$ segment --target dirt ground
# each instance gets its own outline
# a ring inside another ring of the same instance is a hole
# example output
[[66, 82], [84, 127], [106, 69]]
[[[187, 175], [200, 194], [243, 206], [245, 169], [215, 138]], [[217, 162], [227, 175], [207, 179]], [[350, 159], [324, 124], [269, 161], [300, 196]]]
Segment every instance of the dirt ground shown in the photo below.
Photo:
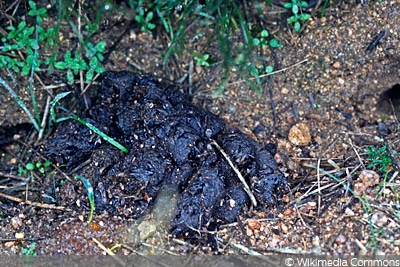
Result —
[[[108, 26], [95, 38], [107, 41], [107, 47], [112, 47], [105, 68], [109, 70], [124, 70], [152, 74], [161, 81], [173, 84], [191, 93], [196, 104], [222, 117], [228, 125], [237, 127], [263, 144], [275, 143], [278, 147], [275, 157], [291, 188], [278, 205], [259, 209], [245, 209], [238, 222], [223, 226], [215, 233], [218, 246], [217, 252], [224, 254], [288, 253], [293, 254], [351, 255], [370, 254], [400, 254], [400, 208], [398, 192], [400, 137], [398, 119], [400, 112], [400, 3], [395, 0], [360, 4], [340, 3], [327, 9], [324, 18], [313, 17], [304, 28], [301, 34], [291, 33], [285, 25], [278, 7], [265, 9], [269, 19], [268, 29], [284, 44], [283, 50], [275, 49], [276, 72], [262, 79], [263, 95], [256, 94], [235, 70], [231, 72], [226, 90], [218, 97], [213, 94], [219, 86], [222, 69], [218, 64], [210, 67], [193, 67], [193, 57], [188, 53], [172, 56], [166, 65], [161, 64], [168, 42], [165, 32], [150, 34], [141, 32], [139, 26], [131, 23], [132, 13], [112, 13], [106, 18]], [[120, 216], [95, 214], [91, 225], [86, 224], [88, 210], [86, 206], [77, 211], [57, 210], [22, 203], [28, 186], [17, 186], [21, 179], [14, 168], [33, 157], [40, 158], [40, 152], [27, 126], [28, 120], [2, 86], [0, 100], [1, 163], [0, 180], [0, 233], [0, 255], [22, 254], [22, 250], [34, 242], [36, 254], [59, 254], [102, 255], [107, 253], [103, 246], [120, 255], [141, 254], [169, 254], [178, 255], [215, 253], [205, 240], [195, 241], [178, 239], [167, 232], [178, 193], [167, 188], [162, 194], [151, 212], [139, 220], [124, 221]], [[368, 166], [366, 147], [384, 145], [389, 149], [392, 164], [387, 176], [376, 168], [371, 170]], [[186, 42], [188, 47], [201, 51], [207, 36], [214, 30], [205, 28], [204, 39]], [[367, 48], [384, 29], [385, 35], [371, 52]], [[73, 46], [65, 31], [63, 46]], [[188, 40], [196, 34], [196, 29], [192, 28], [187, 31]], [[243, 42], [239, 33], [231, 39], [233, 43]], [[211, 44], [207, 50], [218, 55], [218, 49]], [[20, 94], [28, 101], [29, 95], [21, 88]], [[44, 84], [50, 85], [56, 82], [48, 77]], [[12, 201], [3, 195], [19, 198]], [[57, 93], [68, 89], [59, 87]], [[14, 185], [15, 191], [6, 190]], [[31, 187], [32, 191], [44, 189]]]

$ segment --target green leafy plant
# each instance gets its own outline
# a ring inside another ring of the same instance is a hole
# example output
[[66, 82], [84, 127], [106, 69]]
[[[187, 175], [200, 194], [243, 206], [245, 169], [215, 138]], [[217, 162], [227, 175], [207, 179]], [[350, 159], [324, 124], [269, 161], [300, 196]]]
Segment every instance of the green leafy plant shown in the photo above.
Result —
[[[57, 45], [58, 26], [45, 29], [40, 25], [43, 23], [43, 18], [47, 17], [47, 10], [44, 8], [38, 8], [35, 2], [29, 0], [29, 5], [31, 9], [27, 14], [36, 19], [36, 26], [28, 26], [27, 21], [21, 21], [17, 27], [13, 26], [7, 27], [8, 35], [1, 38], [3, 45], [1, 49], [0, 60], [0, 68], [6, 68], [12, 70], [16, 73], [22, 73], [25, 77], [32, 71], [42, 71], [41, 67], [48, 69], [52, 69], [55, 56], [44, 57], [45, 53], [38, 50], [43, 47], [53, 50], [55, 52]], [[67, 79], [69, 83], [73, 83], [75, 75], [82, 71], [86, 72], [86, 82], [90, 82], [96, 73], [102, 73], [104, 70], [101, 65], [103, 58], [103, 54], [105, 50], [106, 42], [102, 41], [94, 45], [88, 40], [81, 40], [83, 43], [83, 50], [75, 50], [73, 57], [68, 50], [61, 61], [57, 62], [55, 67], [62, 70], [67, 70]], [[19, 59], [18, 54], [26, 54], [26, 58]], [[89, 28], [93, 28], [90, 23], [88, 23]]]
[[35, 250], [36, 245], [34, 242], [30, 244], [29, 247], [22, 247], [22, 255], [24, 256], [18, 259], [18, 263], [22, 266], [28, 266], [33, 264], [37, 255], [36, 251]]
[[44, 8], [39, 8], [38, 10], [36, 3], [32, 1], [29, 1], [28, 3], [31, 9], [28, 13], [28, 15], [33, 16], [31, 17], [36, 17], [36, 21], [39, 25], [43, 23], [43, 18], [46, 18], [47, 16], [47, 10]]
[[284, 47], [282, 45], [277, 39], [273, 38], [272, 38], [268, 41], [269, 34], [268, 30], [264, 30], [266, 29], [262, 30], [260, 34], [260, 38], [253, 38], [253, 44], [257, 46], [260, 45], [263, 47], [268, 46], [268, 45], [274, 48], [280, 48]]
[[36, 170], [40, 172], [41, 174], [45, 174], [51, 164], [51, 162], [47, 160], [48, 161], [42, 162], [30, 162], [26, 163], [25, 167], [19, 167], [18, 170], [18, 176], [21, 176], [28, 173]]
[[22, 248], [22, 254], [25, 256], [35, 256], [38, 254], [35, 252], [35, 248], [36, 244], [35, 243], [31, 243], [28, 248]]
[[[0, 68], [7, 68], [12, 70], [17, 73], [21, 73], [26, 76], [28, 75], [32, 67], [33, 67], [35, 71], [38, 71], [42, 62], [38, 60], [35, 56], [35, 52], [38, 48], [39, 45], [38, 40], [35, 36], [32, 36], [35, 31], [35, 27], [28, 27], [25, 21], [23, 21], [18, 24], [17, 28], [13, 26], [6, 27], [9, 32], [7, 37], [2, 37], [1, 40], [3, 44], [1, 51], [5, 54], [0, 54]], [[18, 59], [17, 54], [21, 51], [26, 51], [27, 56], [26, 59]], [[36, 32], [38, 37], [39, 35], [42, 36], [46, 34], [41, 27], [38, 27]]]
[[[64, 60], [62, 61], [56, 62], [55, 67], [62, 70], [67, 70], [67, 79], [69, 83], [73, 83], [74, 79], [74, 75], [76, 75], [81, 71], [86, 72], [86, 82], [90, 82], [92, 80], [95, 73], [101, 73], [105, 71], [101, 64], [103, 57], [102, 53], [105, 51], [106, 42], [103, 41], [94, 46], [91, 42], [87, 46], [85, 55], [85, 59], [82, 59], [80, 53], [76, 51], [72, 58], [71, 51], [67, 51], [64, 56]], [[89, 61], [89, 64], [86, 62]]]
[[273, 72], [274, 70], [274, 68], [270, 65], [269, 65], [264, 68], [264, 66], [263, 65], [259, 65], [257, 66], [253, 63], [252, 62], [249, 66], [249, 71], [250, 75], [256, 78], [263, 74], [268, 74]]
[[[203, 37], [204, 27], [210, 27], [215, 29], [214, 33], [209, 38], [208, 43], [214, 42], [218, 45], [220, 51], [219, 55], [213, 55], [207, 53], [203, 55], [191, 50], [185, 50], [192, 53], [197, 66], [203, 66], [207, 67], [218, 61], [222, 67], [221, 82], [220, 87], [216, 90], [215, 95], [218, 95], [223, 92], [227, 84], [227, 80], [233, 68], [248, 82], [251, 87], [259, 93], [262, 93], [262, 86], [257, 82], [253, 82], [248, 72], [255, 73], [254, 69], [249, 69], [249, 63], [260, 45], [275, 48], [283, 46], [279, 41], [273, 38], [267, 39], [269, 32], [264, 30], [260, 38], [253, 38], [250, 30], [252, 23], [246, 21], [243, 9], [238, 2], [225, 0], [198, 2], [200, 1], [182, 1], [178, 0], [170, 1], [164, 0], [152, 1], [138, 0], [140, 1], [129, 0], [129, 6], [137, 12], [135, 19], [142, 25], [142, 31], [150, 32], [159, 20], [170, 37], [170, 44], [164, 55], [163, 64], [167, 62], [171, 54], [180, 54], [185, 48], [188, 21], [193, 25], [199, 25], [197, 32], [195, 32], [192, 41], [202, 35]], [[231, 37], [233, 33], [237, 36], [243, 36], [244, 44], [239, 47], [232, 47], [231, 41]], [[217, 56], [223, 57], [217, 60]], [[216, 58], [215, 62], [210, 58]], [[269, 66], [268, 71], [273, 67]]]
[[377, 148], [373, 146], [367, 147], [366, 150], [368, 154], [368, 155], [367, 161], [371, 162], [367, 165], [367, 168], [377, 168], [382, 172], [386, 174], [390, 169], [389, 167], [393, 165], [392, 160], [387, 150], [387, 146], [385, 144], [383, 147]]
[[205, 54], [203, 55], [195, 56], [194, 59], [196, 61], [196, 65], [198, 66], [202, 66], [209, 67], [211, 65], [210, 60], [210, 56], [209, 54]]
[[138, 10], [138, 15], [135, 16], [135, 20], [142, 25], [141, 30], [146, 32], [151, 33], [151, 29], [152, 31], [155, 27], [155, 24], [151, 23], [152, 18], [153, 20], [154, 13], [151, 11], [149, 11], [146, 15], [143, 7], [140, 7]]
[[305, 1], [297, 0], [293, 0], [289, 3], [285, 3], [283, 8], [290, 9], [293, 15], [287, 19], [287, 23], [289, 24], [293, 24], [294, 28], [296, 32], [300, 32], [301, 26], [301, 21], [306, 21], [310, 19], [312, 15], [305, 13], [301, 13], [301, 8], [307, 7], [308, 5], [309, 4]]
[[[277, 39], [273, 38], [269, 39], [268, 41], [269, 34], [268, 30], [263, 29], [260, 34], [260, 37], [253, 38], [252, 41], [253, 45], [258, 46], [264, 47], [269, 46], [273, 48], [282, 48], [283, 46]], [[267, 65], [264, 69], [264, 65], [260, 65], [256, 66], [253, 62], [248, 66], [249, 74], [255, 78], [258, 85], [261, 86], [261, 81], [259, 80], [259, 76], [266, 73], [272, 73], [274, 70], [273, 66], [269, 65]]]
[[94, 191], [92, 186], [89, 180], [79, 175], [77, 175], [76, 174], [75, 179], [80, 179], [84, 185], [86, 189], [88, 197], [90, 204], [90, 212], [89, 217], [87, 223], [90, 224], [92, 220], [93, 216], [93, 213], [95, 209], [94, 195]]
[[[7, 68], [12, 70], [17, 73], [21, 73], [26, 76], [32, 71], [39, 71], [42, 64], [48, 65], [50, 61], [48, 59], [43, 61], [39, 60], [39, 56], [38, 51], [44, 42], [48, 47], [56, 45], [55, 38], [55, 28], [50, 28], [46, 30], [40, 25], [43, 23], [43, 18], [47, 17], [47, 10], [43, 8], [38, 9], [34, 1], [28, 1], [29, 5], [31, 9], [28, 13], [28, 15], [36, 19], [36, 26], [28, 26], [27, 22], [23, 20], [19, 23], [17, 27], [11, 25], [6, 28], [9, 31], [7, 36], [2, 36], [1, 41], [3, 44], [1, 51], [4, 53], [0, 55], [0, 68]], [[18, 59], [17, 54], [23, 52], [26, 54], [26, 58]]]
[[[34, 26], [28, 26], [28, 20], [24, 20], [18, 23], [18, 26], [11, 26], [7, 27], [7, 35], [1, 37], [0, 56], [0, 68], [5, 68], [11, 77], [15, 80], [12, 71], [25, 76], [30, 75], [29, 84], [29, 89], [32, 106], [34, 111], [32, 114], [26, 105], [20, 98], [16, 92], [0, 77], [0, 83], [4, 86], [27, 115], [35, 128], [39, 133], [38, 140], [41, 138], [47, 121], [45, 117], [41, 117], [33, 86], [33, 76], [35, 72], [43, 71], [42, 67], [51, 70], [54, 66], [59, 69], [66, 70], [68, 82], [73, 83], [74, 77], [78, 72], [83, 71], [86, 73], [86, 82], [90, 82], [96, 73], [105, 72], [101, 65], [106, 44], [104, 41], [98, 43], [94, 45], [87, 39], [78, 38], [82, 44], [81, 49], [75, 50], [74, 55], [69, 51], [66, 52], [62, 61], [55, 63], [59, 28], [62, 18], [69, 18], [62, 8], [63, 3], [59, 3], [59, 19], [56, 26], [45, 30], [41, 25], [45, 17], [47, 17], [47, 10], [44, 8], [38, 8], [35, 2], [29, 1], [30, 10], [27, 15], [34, 18], [36, 23]], [[87, 23], [89, 26], [93, 24]], [[47, 52], [52, 51], [52, 53]]]

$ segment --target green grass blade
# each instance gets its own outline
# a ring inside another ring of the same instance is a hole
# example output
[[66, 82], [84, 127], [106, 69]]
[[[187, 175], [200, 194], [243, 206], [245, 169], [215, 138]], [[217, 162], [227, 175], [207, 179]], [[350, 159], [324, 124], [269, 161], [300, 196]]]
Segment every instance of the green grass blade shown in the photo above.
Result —
[[35, 94], [33, 87], [33, 79], [34, 73], [36, 66], [37, 55], [37, 51], [39, 47], [38, 42], [38, 29], [36, 25], [35, 36], [35, 41], [36, 43], [34, 52], [33, 57], [33, 61], [32, 63], [30, 76], [29, 83], [29, 89], [31, 97], [31, 99], [37, 122], [40, 122], [40, 117], [39, 110], [36, 99]]
[[57, 121], [54, 109], [56, 104], [63, 98], [67, 96], [67, 95], [71, 93], [71, 91], [67, 92], [65, 92], [57, 94], [55, 98], [52, 101], [50, 107], [50, 120], [54, 122], [55, 123], [59, 122]]
[[87, 223], [90, 224], [92, 220], [93, 216], [93, 213], [95, 209], [94, 196], [94, 190], [89, 180], [79, 175], [77, 175], [76, 174], [75, 179], [80, 179], [84, 185], [86, 189], [88, 197], [90, 204], [90, 214]]
[[7, 89], [14, 99], [19, 105], [27, 115], [35, 128], [39, 133], [40, 129], [39, 125], [35, 118], [31, 113], [23, 102], [11, 87], [0, 77], [0, 84], [1, 84]]
[[104, 133], [99, 129], [90, 123], [89, 123], [84, 120], [79, 118], [79, 117], [72, 115], [71, 118], [81, 123], [86, 126], [101, 137], [106, 141], [113, 145], [125, 153], [128, 153], [128, 149], [119, 143], [114, 139], [110, 137]]

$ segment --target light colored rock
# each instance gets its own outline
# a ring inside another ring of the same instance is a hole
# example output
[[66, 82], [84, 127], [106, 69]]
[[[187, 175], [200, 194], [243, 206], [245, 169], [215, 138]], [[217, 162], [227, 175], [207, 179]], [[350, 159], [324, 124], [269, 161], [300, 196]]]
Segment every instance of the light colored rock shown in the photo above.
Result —
[[141, 240], [144, 240], [152, 236], [156, 231], [156, 226], [153, 222], [146, 220], [145, 219], [138, 227], [138, 229], [140, 233], [139, 235]]
[[289, 132], [288, 138], [291, 143], [298, 146], [304, 146], [309, 145], [311, 141], [311, 137], [309, 127], [304, 123], [299, 123], [293, 126], [292, 126]]

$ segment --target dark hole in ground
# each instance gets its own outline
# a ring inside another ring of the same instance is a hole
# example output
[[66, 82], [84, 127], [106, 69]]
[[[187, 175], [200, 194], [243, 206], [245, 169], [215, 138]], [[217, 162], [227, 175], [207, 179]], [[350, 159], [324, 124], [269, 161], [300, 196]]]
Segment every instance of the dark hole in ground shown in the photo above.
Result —
[[389, 113], [393, 113], [393, 111], [397, 114], [395, 115], [400, 115], [400, 84], [395, 84], [393, 87], [383, 92], [380, 97], [380, 102], [379, 100], [378, 106], [381, 110], [385, 110], [385, 112]]
[[400, 100], [400, 84], [395, 84], [392, 88], [388, 90], [383, 93], [383, 97], [386, 99], [390, 99], [392, 102]]
[[[80, 116], [128, 148], [130, 153], [125, 154], [103, 140], [77, 121], [70, 121], [60, 124], [57, 130], [43, 147], [43, 151], [46, 156], [64, 167], [71, 175], [79, 174], [89, 179], [94, 189], [96, 212], [106, 212], [128, 218], [138, 218], [150, 208], [161, 188], [168, 185], [177, 187], [181, 192], [171, 226], [171, 232], [177, 236], [196, 237], [204, 229], [214, 230], [217, 224], [234, 222], [244, 207], [250, 207], [250, 200], [235, 172], [226, 159], [225, 153], [244, 177], [258, 203], [258, 210], [277, 203], [277, 193], [286, 187], [286, 179], [277, 170], [277, 165], [272, 155], [270, 146], [264, 147], [237, 129], [228, 129], [221, 118], [192, 104], [186, 96], [174, 87], [161, 84], [149, 76], [135, 74], [128, 72], [106, 72], [103, 78], [103, 87], [91, 100], [93, 104], [89, 112], [83, 112]], [[88, 207], [84, 189], [80, 186], [65, 183], [61, 187], [54, 189], [53, 183], [46, 188], [46, 193], [52, 195], [58, 204], [68, 206], [73, 209], [81, 209], [76, 206], [77, 198]]]

